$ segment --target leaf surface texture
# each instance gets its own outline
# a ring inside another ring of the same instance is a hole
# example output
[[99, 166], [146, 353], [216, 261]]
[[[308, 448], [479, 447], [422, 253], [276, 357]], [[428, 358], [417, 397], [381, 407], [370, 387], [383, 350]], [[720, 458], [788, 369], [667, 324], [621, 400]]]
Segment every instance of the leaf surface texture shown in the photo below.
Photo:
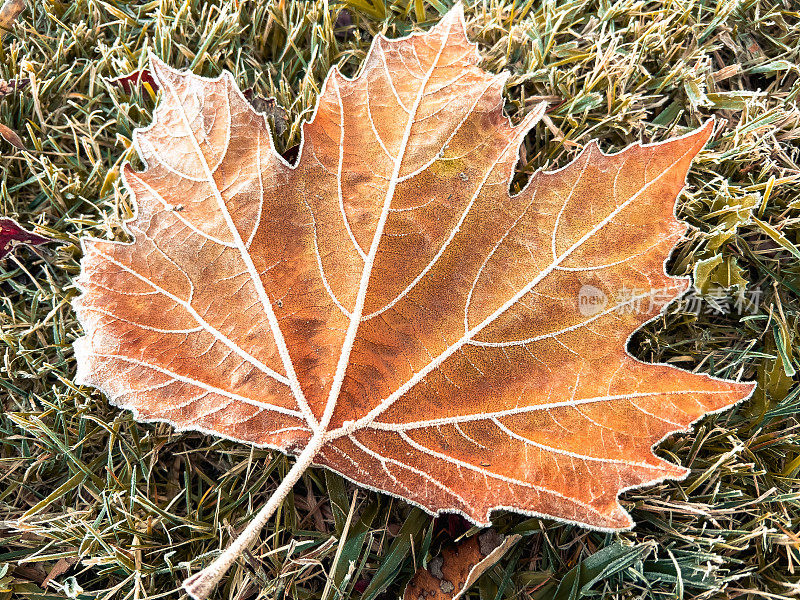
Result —
[[[505, 77], [482, 71], [475, 45], [468, 41], [459, 7], [428, 32], [393, 41], [377, 37], [359, 75], [351, 81], [334, 69], [326, 79], [313, 117], [303, 125], [303, 142], [296, 166], [285, 162], [275, 150], [265, 117], [253, 110], [227, 72], [214, 81], [175, 71], [154, 59], [152, 72], [163, 94], [152, 125], [136, 133], [135, 144], [147, 168], [141, 172], [125, 167], [125, 183], [136, 199], [137, 215], [127, 224], [133, 243], [86, 240], [76, 308], [87, 335], [76, 342], [80, 381], [101, 388], [115, 404], [133, 410], [141, 421], [158, 421], [298, 454], [316, 433], [325, 439], [314, 461], [368, 487], [399, 496], [430, 511], [459, 511], [478, 524], [488, 522], [491, 511], [503, 507], [605, 529], [629, 528], [631, 520], [616, 499], [621, 490], [687, 474], [685, 469], [654, 456], [652, 446], [709, 412], [723, 410], [750, 394], [752, 386], [635, 360], [624, 350], [629, 336], [664, 306], [642, 297], [616, 298], [617, 290], [659, 290], [669, 301], [684, 291], [689, 281], [666, 275], [663, 264], [686, 227], [674, 217], [674, 204], [692, 160], [711, 136], [712, 122], [684, 137], [607, 155], [591, 143], [572, 164], [556, 172], [537, 172], [521, 194], [508, 192], [522, 138], [543, 113], [541, 106], [515, 127], [502, 112]], [[584, 286], [607, 293], [607, 304], [596, 311], [578, 310]]]

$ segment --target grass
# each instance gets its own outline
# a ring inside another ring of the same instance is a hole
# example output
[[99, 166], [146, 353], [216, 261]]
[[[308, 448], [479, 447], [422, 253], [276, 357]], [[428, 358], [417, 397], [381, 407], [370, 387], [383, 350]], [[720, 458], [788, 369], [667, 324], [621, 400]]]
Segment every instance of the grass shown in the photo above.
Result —
[[[609, 535], [505, 513], [494, 520], [498, 531], [522, 533], [524, 539], [471, 590], [470, 599], [677, 598], [790, 598], [800, 595], [800, 355], [798, 323], [800, 316], [800, 108], [800, 7], [791, 0], [609, 0], [469, 1], [470, 34], [479, 42], [487, 70], [510, 70], [507, 112], [516, 119], [543, 97], [555, 101], [547, 123], [528, 136], [517, 184], [536, 167], [564, 165], [593, 137], [607, 152], [639, 139], [659, 141], [717, 116], [720, 134], [696, 162], [678, 210], [696, 228], [672, 256], [673, 274], [699, 273], [700, 300], [675, 304], [631, 340], [635, 355], [719, 375], [759, 380], [754, 398], [729, 412], [704, 419], [691, 434], [674, 436], [661, 445], [661, 454], [692, 468], [691, 477], [623, 495], [638, 524], [634, 531]], [[0, 140], [0, 214], [17, 217], [56, 239], [45, 249], [20, 249], [0, 266], [0, 598], [177, 599], [176, 583], [225, 543], [263, 503], [291, 463], [286, 457], [197, 434], [175, 434], [166, 426], [139, 425], [92, 389], [75, 387], [72, 342], [80, 333], [70, 306], [83, 236], [118, 238], [132, 208], [118, 178], [122, 161], [132, 160], [131, 131], [149, 122], [156, 97], [145, 87], [128, 93], [108, 80], [145, 66], [148, 46], [171, 65], [211, 76], [230, 69], [242, 87], [277, 99], [288, 111], [290, 125], [277, 141], [281, 149], [294, 146], [328, 68], [338, 63], [346, 73], [355, 73], [375, 33], [393, 36], [428, 27], [451, 5], [451, 0], [249, 1], [42, 0], [30, 3], [0, 46], [0, 79], [28, 78], [29, 86], [0, 100], [0, 122], [16, 130], [30, 150], [22, 153]], [[356, 598], [397, 598], [417, 564], [468, 529], [457, 517], [437, 520], [383, 495], [356, 489], [334, 474], [312, 469], [287, 499], [262, 539], [218, 591], [217, 598]], [[748, 310], [714, 311], [741, 298]]]

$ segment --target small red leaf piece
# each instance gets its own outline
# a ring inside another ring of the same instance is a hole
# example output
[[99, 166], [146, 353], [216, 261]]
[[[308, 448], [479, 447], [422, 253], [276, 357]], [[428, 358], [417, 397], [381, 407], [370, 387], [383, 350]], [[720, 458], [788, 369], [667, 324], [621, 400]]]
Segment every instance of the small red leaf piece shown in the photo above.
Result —
[[144, 84], [148, 84], [155, 94], [160, 90], [158, 84], [152, 76], [149, 69], [138, 69], [129, 74], [109, 80], [113, 84], [120, 86], [125, 93], [130, 94], [137, 88]]
[[0, 259], [5, 258], [11, 251], [16, 244], [25, 244], [33, 246], [41, 245], [51, 240], [46, 237], [30, 232], [21, 227], [14, 219], [7, 217], [0, 217]]
[[508, 74], [493, 75], [480, 68], [477, 47], [468, 40], [460, 4], [428, 32], [393, 41], [377, 36], [358, 76], [351, 80], [333, 69], [324, 83], [315, 112], [305, 124], [296, 166], [276, 153], [265, 115], [254, 112], [228, 72], [214, 80], [176, 71], [151, 58], [152, 73], [163, 94], [151, 127], [136, 132], [133, 142], [147, 167], [139, 173], [126, 165], [123, 177], [138, 206], [137, 216], [127, 224], [133, 243], [85, 240], [76, 311], [86, 334], [75, 343], [79, 382], [95, 386], [143, 421], [161, 421], [298, 455], [298, 461], [247, 530], [213, 565], [184, 584], [191, 595], [203, 598], [311, 463], [325, 466], [362, 485], [401, 497], [432, 512], [458, 512], [477, 524], [489, 524], [492, 511], [503, 508], [609, 531], [633, 526], [617, 498], [621, 491], [687, 475], [687, 469], [655, 456], [652, 446], [709, 413], [723, 410], [750, 395], [754, 385], [690, 373], [668, 365], [643, 363], [625, 352], [629, 336], [687, 288], [689, 279], [667, 276], [663, 264], [687, 227], [675, 218], [674, 207], [692, 161], [712, 135], [712, 121], [684, 136], [607, 155], [593, 142], [563, 170], [535, 173], [524, 191], [512, 196], [509, 187], [523, 137], [545, 112], [541, 103], [517, 126], [504, 116], [502, 93]]

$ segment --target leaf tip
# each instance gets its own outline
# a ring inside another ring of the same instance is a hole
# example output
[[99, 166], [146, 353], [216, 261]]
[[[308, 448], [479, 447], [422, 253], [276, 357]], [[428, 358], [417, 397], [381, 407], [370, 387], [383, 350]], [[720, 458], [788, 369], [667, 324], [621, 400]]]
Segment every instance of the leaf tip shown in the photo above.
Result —
[[148, 61], [152, 67], [164, 66], [165, 62], [161, 59], [151, 47], [148, 47], [146, 51]]
[[716, 116], [712, 116], [704, 122], [699, 129], [695, 132], [702, 141], [702, 145], [700, 147], [701, 150], [716, 133]]
[[454, 24], [460, 24], [464, 30], [465, 28], [465, 17], [464, 6], [462, 0], [458, 0], [439, 22], [436, 27], [445, 27]]
[[157, 85], [163, 89], [169, 82], [169, 80], [182, 75], [181, 71], [173, 68], [160, 58], [156, 54], [151, 48], [148, 48], [148, 62], [149, 60], [151, 74]]
[[610, 517], [611, 517], [612, 521], [609, 528], [614, 531], [627, 531], [633, 529], [635, 525], [635, 522], [627, 510], [626, 511], [618, 501], [617, 503], [617, 507]]
[[473, 59], [477, 61], [480, 58], [477, 45], [468, 38], [463, 1], [459, 0], [430, 31], [430, 34], [444, 34], [444, 40], [454, 35], [461, 38], [457, 44], [471, 45], [473, 50]]

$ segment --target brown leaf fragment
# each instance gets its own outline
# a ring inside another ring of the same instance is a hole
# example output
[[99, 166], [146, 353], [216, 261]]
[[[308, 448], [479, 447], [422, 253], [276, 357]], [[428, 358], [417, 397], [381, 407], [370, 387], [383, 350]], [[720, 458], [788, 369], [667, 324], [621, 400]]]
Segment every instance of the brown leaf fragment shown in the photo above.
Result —
[[22, 140], [16, 132], [0, 122], [0, 136], [6, 141], [18, 149], [23, 150], [27, 150]]
[[288, 112], [278, 104], [275, 98], [266, 98], [256, 94], [251, 87], [242, 93], [248, 100], [256, 112], [265, 114], [268, 118], [270, 123], [278, 136], [282, 135], [286, 130], [288, 125]]
[[428, 568], [418, 570], [406, 587], [403, 600], [455, 600], [463, 595], [477, 580], [485, 572], [500, 560], [522, 536], [516, 535], [502, 536], [493, 529], [488, 529], [483, 532], [445, 549], [440, 556], [434, 558], [428, 563]]
[[14, 23], [26, 6], [25, 0], [5, 0], [1, 6], [0, 4], [0, 39], [11, 29]]
[[47, 572], [41, 564], [32, 563], [34, 564], [21, 563], [14, 566], [12, 571], [15, 578], [23, 579], [41, 585], [47, 576]]
[[346, 8], [342, 8], [339, 12], [334, 23], [334, 34], [338, 40], [343, 41], [351, 37], [356, 29], [353, 20], [351, 13]]
[[77, 563], [78, 559], [74, 557], [68, 557], [66, 558], [60, 558], [51, 569], [44, 580], [40, 583], [42, 588], [46, 589], [49, 582], [67, 572], [73, 565]]
[[8, 81], [4, 80], [0, 80], [0, 100], [6, 96], [22, 89], [28, 85], [30, 80], [26, 78], [24, 79], [17, 79]]
[[48, 238], [28, 231], [23, 228], [13, 219], [9, 217], [0, 217], [0, 259], [6, 257], [16, 244], [24, 244], [34, 246], [40, 245], [52, 241]]
[[350, 80], [334, 68], [325, 80], [312, 118], [304, 124], [296, 164], [290, 164], [276, 152], [267, 117], [252, 108], [228, 72], [213, 80], [174, 70], [151, 57], [152, 74], [163, 95], [150, 126], [133, 134], [145, 170], [123, 169], [124, 182], [137, 202], [136, 218], [126, 223], [132, 243], [85, 239], [76, 311], [86, 335], [75, 342], [79, 382], [101, 388], [114, 404], [132, 410], [139, 420], [164, 422], [286, 452], [299, 459], [241, 537], [209, 567], [186, 581], [187, 592], [201, 599], [248, 544], [310, 464], [327, 467], [360, 484], [408, 500], [432, 513], [455, 512], [483, 526], [500, 507], [611, 532], [634, 524], [617, 499], [621, 491], [687, 476], [688, 470], [654, 455], [653, 446], [709, 413], [724, 410], [750, 395], [754, 386], [639, 361], [625, 351], [630, 336], [686, 290], [690, 279], [668, 276], [663, 265], [688, 227], [675, 217], [674, 208], [692, 161], [713, 134], [713, 121], [680, 137], [605, 155], [593, 141], [565, 168], [534, 173], [525, 189], [512, 195], [509, 188], [524, 137], [546, 112], [542, 102], [516, 126], [503, 114], [503, 90], [509, 74], [492, 75], [480, 68], [477, 47], [467, 39], [460, 3], [435, 28], [396, 41], [376, 37], [359, 74]]
[[281, 155], [285, 161], [291, 164], [295, 164], [299, 155], [300, 145], [295, 145], [282, 152]]

